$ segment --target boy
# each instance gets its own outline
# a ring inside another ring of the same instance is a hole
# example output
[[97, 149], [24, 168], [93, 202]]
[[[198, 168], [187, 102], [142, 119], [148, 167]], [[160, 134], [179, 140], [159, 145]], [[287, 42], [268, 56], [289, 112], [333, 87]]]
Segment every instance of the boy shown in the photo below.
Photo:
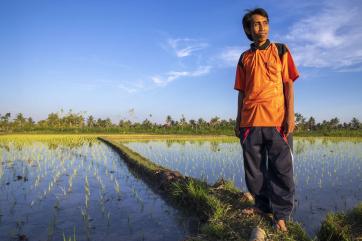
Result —
[[294, 190], [292, 154], [292, 133], [295, 125], [294, 118], [294, 102], [293, 83], [299, 76], [290, 52], [286, 45], [277, 43], [271, 43], [268, 38], [269, 30], [269, 20], [267, 12], [262, 7], [246, 12], [243, 18], [243, 29], [249, 40], [253, 41], [250, 49], [241, 54], [237, 67], [234, 89], [238, 90], [238, 107], [235, 130], [235, 134], [239, 137], [243, 151], [246, 185], [255, 199], [255, 206], [250, 210], [260, 213], [273, 213], [275, 226], [278, 230], [287, 231], [286, 222], [289, 218], [293, 208]]

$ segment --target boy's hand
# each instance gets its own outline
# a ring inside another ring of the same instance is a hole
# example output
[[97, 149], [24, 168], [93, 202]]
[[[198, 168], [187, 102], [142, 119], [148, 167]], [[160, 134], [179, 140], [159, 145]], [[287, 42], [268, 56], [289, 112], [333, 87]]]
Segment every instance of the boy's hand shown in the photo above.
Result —
[[240, 138], [240, 132], [239, 125], [235, 125], [234, 132], [235, 132], [235, 136], [239, 138]]
[[234, 130], [235, 136], [239, 138], [240, 138], [240, 124], [241, 120], [239, 119], [241, 119], [239, 115], [238, 115], [236, 119]]
[[287, 136], [294, 131], [295, 126], [294, 121], [288, 121], [288, 120], [283, 123], [283, 128], [282, 128], [285, 135]]

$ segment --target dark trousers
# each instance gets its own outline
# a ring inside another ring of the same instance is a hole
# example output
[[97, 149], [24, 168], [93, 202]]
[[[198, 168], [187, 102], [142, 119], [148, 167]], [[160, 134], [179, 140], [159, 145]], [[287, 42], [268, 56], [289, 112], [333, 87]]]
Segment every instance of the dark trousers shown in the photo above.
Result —
[[292, 135], [289, 135], [287, 139], [282, 132], [275, 127], [250, 127], [250, 128], [240, 128], [240, 141], [242, 146], [243, 152], [245, 174], [246, 184], [249, 191], [255, 197], [255, 206], [265, 212], [273, 212], [276, 220], [283, 219], [288, 220], [293, 209], [295, 187], [293, 177]]

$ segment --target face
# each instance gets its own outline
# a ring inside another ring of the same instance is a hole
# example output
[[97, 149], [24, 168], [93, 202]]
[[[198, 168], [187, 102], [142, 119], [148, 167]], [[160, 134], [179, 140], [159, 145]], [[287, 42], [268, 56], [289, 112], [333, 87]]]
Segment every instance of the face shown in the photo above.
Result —
[[255, 43], [262, 43], [266, 41], [268, 38], [269, 28], [269, 24], [267, 18], [260, 15], [255, 15], [257, 14], [253, 15], [252, 14], [251, 29], [250, 27], [251, 32], [250, 33]]

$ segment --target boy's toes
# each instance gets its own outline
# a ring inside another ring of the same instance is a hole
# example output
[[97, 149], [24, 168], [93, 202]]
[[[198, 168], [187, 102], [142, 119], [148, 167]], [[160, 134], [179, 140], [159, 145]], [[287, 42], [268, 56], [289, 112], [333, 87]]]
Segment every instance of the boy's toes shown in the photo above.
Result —
[[275, 226], [278, 231], [287, 232], [288, 232], [288, 229], [287, 229], [285, 220], [281, 219], [279, 220], [275, 223]]

